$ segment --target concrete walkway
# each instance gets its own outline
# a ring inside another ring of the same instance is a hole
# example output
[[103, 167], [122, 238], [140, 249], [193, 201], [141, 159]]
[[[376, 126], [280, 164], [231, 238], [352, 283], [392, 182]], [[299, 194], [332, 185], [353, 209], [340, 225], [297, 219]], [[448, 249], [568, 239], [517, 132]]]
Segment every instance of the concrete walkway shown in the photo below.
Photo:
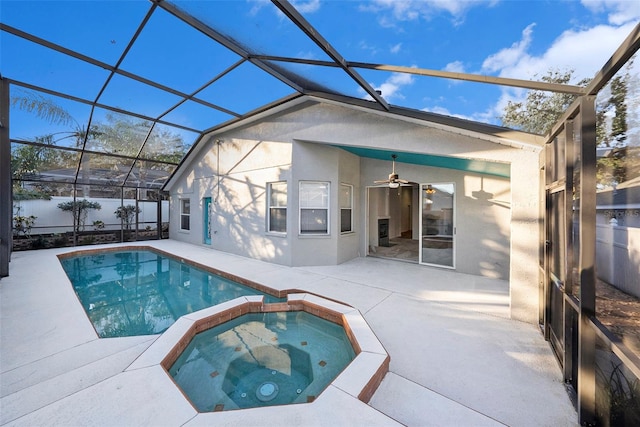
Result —
[[359, 309], [391, 356], [390, 370], [368, 405], [331, 386], [312, 403], [198, 415], [162, 369], [128, 369], [140, 354], [153, 343], [157, 336], [99, 339], [77, 299], [56, 255], [74, 249], [58, 249], [13, 253], [9, 277], [0, 280], [0, 425], [23, 426], [52, 425], [131, 426], [264, 425], [371, 426], [375, 425], [444, 426], [577, 426], [577, 416], [564, 388], [558, 364], [536, 326], [509, 320], [508, 283], [409, 263], [363, 257], [338, 266], [288, 268], [172, 241], [140, 242], [278, 289], [297, 288], [346, 302]]

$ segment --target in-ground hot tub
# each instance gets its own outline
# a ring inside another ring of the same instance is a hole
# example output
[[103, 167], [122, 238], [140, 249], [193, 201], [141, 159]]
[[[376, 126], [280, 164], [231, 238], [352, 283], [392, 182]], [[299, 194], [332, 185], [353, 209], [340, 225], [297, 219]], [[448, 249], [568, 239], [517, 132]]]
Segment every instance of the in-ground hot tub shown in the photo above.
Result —
[[[242, 297], [182, 317], [159, 338], [130, 366], [129, 370], [160, 364], [198, 412], [212, 412], [298, 403], [310, 403], [322, 398], [322, 392], [332, 386], [362, 401], [368, 402], [388, 370], [390, 358], [359, 312], [354, 308], [310, 294], [290, 294], [286, 303], [263, 304], [263, 297], [255, 296]], [[334, 350], [341, 354], [336, 357], [330, 355]]]
[[311, 402], [355, 358], [356, 354], [343, 326], [304, 311], [249, 313], [197, 334], [169, 369], [169, 373], [197, 409], [202, 412]]

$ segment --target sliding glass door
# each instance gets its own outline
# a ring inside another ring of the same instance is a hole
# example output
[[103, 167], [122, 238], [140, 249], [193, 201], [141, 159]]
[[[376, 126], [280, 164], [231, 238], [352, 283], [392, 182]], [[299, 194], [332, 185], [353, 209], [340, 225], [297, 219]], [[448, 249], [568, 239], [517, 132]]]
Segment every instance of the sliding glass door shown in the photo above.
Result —
[[421, 200], [420, 209], [421, 213], [420, 234], [420, 263], [431, 265], [451, 268], [455, 267], [454, 247], [455, 241], [455, 187], [453, 183], [440, 183], [436, 184], [421, 184]]

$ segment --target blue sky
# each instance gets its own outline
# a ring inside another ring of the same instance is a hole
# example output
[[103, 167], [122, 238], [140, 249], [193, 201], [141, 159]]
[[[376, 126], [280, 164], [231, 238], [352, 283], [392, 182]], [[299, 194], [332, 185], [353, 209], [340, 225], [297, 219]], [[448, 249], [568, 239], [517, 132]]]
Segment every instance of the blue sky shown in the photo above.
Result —
[[[640, 19], [640, 3], [629, 0], [559, 1], [457, 1], [403, 1], [381, 0], [365, 3], [358, 2], [316, 1], [307, 2], [305, 17], [348, 59], [361, 61], [525, 79], [534, 79], [550, 70], [574, 70], [576, 81], [595, 75]], [[368, 79], [389, 101], [425, 110], [483, 121], [494, 122], [508, 100], [520, 99], [523, 94], [521, 90], [430, 78], [390, 75], [385, 79]]]
[[[312, 0], [292, 2], [304, 16], [346, 60], [535, 80], [549, 70], [574, 70], [576, 81], [595, 75], [640, 19], [640, 2], [630, 0], [534, 1], [419, 0], [329, 1]], [[150, 5], [149, 1], [17, 1], [1, 0], [0, 19], [5, 23], [112, 65], [117, 61]], [[194, 91], [216, 74], [233, 64], [239, 57], [181, 23], [164, 11], [157, 11], [121, 65], [122, 69], [188, 93]], [[508, 101], [521, 99], [526, 94], [523, 90], [482, 84], [367, 70], [357, 70], [391, 104], [497, 124], [497, 118]], [[304, 38], [268, 0], [213, 1], [183, 1], [175, 3], [236, 40], [271, 55], [326, 59], [324, 52]], [[93, 100], [108, 75], [105, 70], [49, 53], [3, 31], [0, 70], [3, 76]], [[203, 99], [240, 114], [293, 92], [290, 88], [246, 63], [200, 94]], [[103, 103], [156, 116], [170, 108], [177, 98], [117, 76], [99, 100]], [[194, 103], [187, 103], [164, 117], [198, 129], [205, 129], [234, 117], [223, 112], [214, 112]], [[354, 82], [335, 69], [317, 71], [300, 66], [289, 67], [351, 96], [366, 97]], [[29, 115], [12, 110], [13, 137], [42, 131]], [[88, 108], [57, 99], [81, 122], [87, 120]], [[96, 111], [97, 118], [104, 117], [105, 111]]]

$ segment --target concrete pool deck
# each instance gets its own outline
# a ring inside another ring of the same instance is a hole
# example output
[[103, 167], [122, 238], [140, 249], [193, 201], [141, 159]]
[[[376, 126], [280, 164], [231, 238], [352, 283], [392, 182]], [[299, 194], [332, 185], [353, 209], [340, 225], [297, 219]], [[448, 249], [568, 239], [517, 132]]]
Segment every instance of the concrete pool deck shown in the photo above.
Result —
[[99, 339], [76, 297], [56, 255], [80, 249], [99, 249], [99, 246], [13, 253], [9, 276], [0, 281], [0, 425], [23, 426], [54, 425], [129, 426], [267, 425], [368, 426], [380, 425], [439, 426], [577, 426], [577, 416], [565, 390], [557, 361], [535, 325], [509, 320], [508, 282], [384, 259], [361, 258], [336, 266], [289, 268], [169, 240], [126, 244], [154, 247], [277, 289], [296, 288], [345, 302], [359, 310], [391, 357], [390, 370], [367, 405], [332, 385], [311, 404], [198, 414], [160, 367], [128, 369], [159, 336]]

